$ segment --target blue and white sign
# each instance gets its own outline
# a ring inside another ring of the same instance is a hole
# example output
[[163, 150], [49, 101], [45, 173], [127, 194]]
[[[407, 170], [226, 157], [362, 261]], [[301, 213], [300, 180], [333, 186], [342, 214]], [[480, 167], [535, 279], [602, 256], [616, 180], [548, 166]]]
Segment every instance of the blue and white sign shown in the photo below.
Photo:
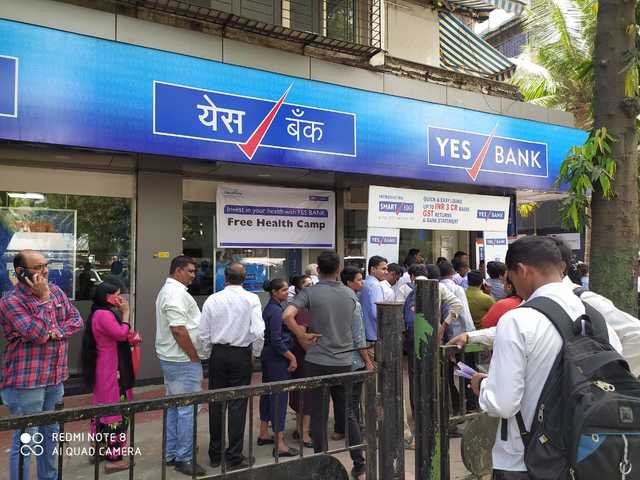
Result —
[[498, 124], [491, 131], [485, 134], [451, 129], [428, 127], [428, 139], [429, 143], [428, 156], [429, 165], [463, 170], [467, 172], [471, 181], [475, 182], [482, 171], [512, 176], [521, 176], [545, 178], [549, 178], [549, 167], [546, 143], [528, 141], [519, 139], [500, 137], [495, 134]]
[[[368, 227], [407, 229], [482, 231], [486, 229], [494, 231], [504, 231], [506, 236], [510, 198], [494, 196], [395, 188], [376, 186], [369, 186]], [[388, 205], [397, 205], [393, 209]], [[373, 243], [370, 238], [369, 244]]]
[[506, 255], [508, 248], [508, 239], [506, 231], [486, 231], [483, 232], [484, 246], [484, 256], [486, 263], [493, 261], [499, 261], [505, 263]]
[[383, 228], [369, 227], [367, 231], [367, 246], [366, 255], [367, 259], [375, 255], [381, 256], [390, 262], [397, 263], [399, 255], [399, 242], [400, 230], [395, 228]]
[[8, 56], [0, 55], [0, 116], [17, 118], [18, 112], [18, 58]]
[[335, 247], [335, 197], [333, 192], [227, 184], [222, 184], [217, 188], [216, 203], [217, 239], [219, 248], [244, 248], [248, 247], [281, 248], [324, 248], [331, 249]]
[[[552, 191], [559, 167], [571, 147], [585, 142], [585, 131], [339, 86], [201, 59], [0, 19], [0, 139], [264, 165], [428, 180], [436, 182], [475, 184]], [[384, 208], [396, 209], [399, 216], [411, 215], [406, 206], [389, 201]]]

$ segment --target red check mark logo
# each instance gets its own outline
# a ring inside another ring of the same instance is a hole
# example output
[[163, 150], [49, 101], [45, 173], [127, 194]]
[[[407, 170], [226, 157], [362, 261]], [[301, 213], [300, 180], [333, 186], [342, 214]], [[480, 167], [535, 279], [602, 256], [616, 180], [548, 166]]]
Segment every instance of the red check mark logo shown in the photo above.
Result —
[[495, 132], [498, 125], [496, 125], [485, 142], [481, 150], [475, 160], [472, 166], [466, 170], [471, 179], [475, 182], [478, 176], [490, 147], [491, 142], [495, 136]]
[[251, 160], [269, 129], [288, 94], [292, 87], [291, 84], [254, 131], [245, 143], [238, 144], [239, 149], [243, 152], [248, 159]]

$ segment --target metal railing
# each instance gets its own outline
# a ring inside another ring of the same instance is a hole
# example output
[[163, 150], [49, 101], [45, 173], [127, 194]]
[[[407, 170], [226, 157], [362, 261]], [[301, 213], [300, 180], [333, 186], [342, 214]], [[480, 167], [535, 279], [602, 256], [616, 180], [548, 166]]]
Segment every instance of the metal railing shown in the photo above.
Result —
[[[352, 386], [359, 381], [363, 383], [365, 442], [358, 445], [350, 445], [349, 428], [345, 428], [345, 441], [343, 447], [331, 450], [325, 445], [321, 454], [304, 455], [303, 435], [299, 435], [299, 459], [322, 455], [334, 455], [356, 449], [365, 449], [367, 461], [367, 479], [375, 480], [377, 476], [376, 452], [377, 444], [376, 374], [374, 372], [363, 371], [349, 373], [307, 378], [225, 389], [203, 391], [198, 393], [169, 396], [155, 399], [131, 401], [115, 404], [76, 408], [15, 417], [0, 418], [0, 431], [19, 430], [21, 434], [28, 428], [56, 424], [60, 425], [58, 452], [64, 452], [64, 429], [66, 423], [84, 420], [93, 420], [97, 423], [102, 416], [123, 416], [129, 419], [128, 451], [136, 450], [136, 414], [161, 410], [163, 415], [162, 440], [161, 479], [166, 480], [165, 449], [166, 445], [167, 410], [172, 407], [181, 407], [192, 406], [194, 417], [193, 428], [192, 459], [197, 459], [197, 417], [199, 404], [222, 403], [222, 452], [226, 450], [227, 414], [227, 406], [230, 401], [248, 398], [249, 450], [248, 459], [254, 459], [254, 397], [264, 395], [274, 395], [296, 391], [319, 390], [324, 400], [327, 398], [329, 388], [337, 385], [344, 385], [346, 390], [345, 418], [348, 418], [351, 401]], [[197, 478], [226, 478], [229, 469], [222, 454], [221, 472]], [[94, 460], [94, 479], [99, 479], [100, 474], [99, 452], [96, 448]], [[273, 465], [272, 463], [256, 465], [251, 461], [245, 471], [253, 470], [257, 473], [259, 469]], [[130, 456], [129, 461], [129, 479], [133, 480], [135, 469], [135, 456]], [[58, 457], [58, 478], [62, 480], [64, 473], [63, 455]], [[20, 480], [23, 478], [23, 466], [24, 456], [21, 448], [20, 457]], [[275, 464], [279, 463], [277, 436], [275, 436]], [[298, 415], [297, 432], [302, 432], [302, 415]], [[300, 395], [300, 411], [303, 411], [303, 395]], [[278, 417], [278, 402], [274, 402], [276, 407], [275, 416]], [[234, 476], [243, 470], [234, 470]], [[196, 478], [195, 468], [192, 478]]]
[[232, 28], [300, 44], [304, 47], [314, 47], [369, 58], [382, 50], [382, 0], [112, 0], [113, 2], [198, 21], [215, 24], [227, 28]]

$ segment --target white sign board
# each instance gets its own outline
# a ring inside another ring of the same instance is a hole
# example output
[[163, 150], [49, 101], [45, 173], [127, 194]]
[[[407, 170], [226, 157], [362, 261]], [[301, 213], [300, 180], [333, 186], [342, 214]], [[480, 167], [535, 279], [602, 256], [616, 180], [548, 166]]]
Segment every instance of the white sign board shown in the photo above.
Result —
[[368, 228], [367, 233], [367, 258], [377, 255], [381, 256], [387, 259], [389, 263], [397, 263], [399, 255], [399, 239], [400, 233], [399, 229], [379, 228]]
[[216, 196], [217, 222], [217, 244], [219, 248], [324, 248], [331, 249], [335, 248], [335, 194], [330, 191], [267, 187], [248, 185], [222, 184], [218, 187]]
[[368, 227], [410, 229], [481, 231], [507, 231], [509, 206], [509, 197], [503, 197], [445, 192], [371, 186], [369, 190]]
[[509, 245], [507, 233], [506, 231], [501, 232], [485, 231], [483, 232], [484, 246], [484, 254], [485, 264], [491, 261], [496, 261], [505, 262], [507, 250]]

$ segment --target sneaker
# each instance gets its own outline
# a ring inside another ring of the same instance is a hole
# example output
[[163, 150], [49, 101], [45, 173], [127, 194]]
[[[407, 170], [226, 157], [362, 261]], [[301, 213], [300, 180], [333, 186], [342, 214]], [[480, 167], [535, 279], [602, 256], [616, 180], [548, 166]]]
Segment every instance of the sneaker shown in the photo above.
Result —
[[185, 461], [183, 462], [179, 461], [175, 461], [175, 470], [179, 472], [189, 476], [193, 476], [194, 470], [197, 477], [198, 476], [203, 476], [206, 472], [204, 468], [195, 462], [189, 461]]

